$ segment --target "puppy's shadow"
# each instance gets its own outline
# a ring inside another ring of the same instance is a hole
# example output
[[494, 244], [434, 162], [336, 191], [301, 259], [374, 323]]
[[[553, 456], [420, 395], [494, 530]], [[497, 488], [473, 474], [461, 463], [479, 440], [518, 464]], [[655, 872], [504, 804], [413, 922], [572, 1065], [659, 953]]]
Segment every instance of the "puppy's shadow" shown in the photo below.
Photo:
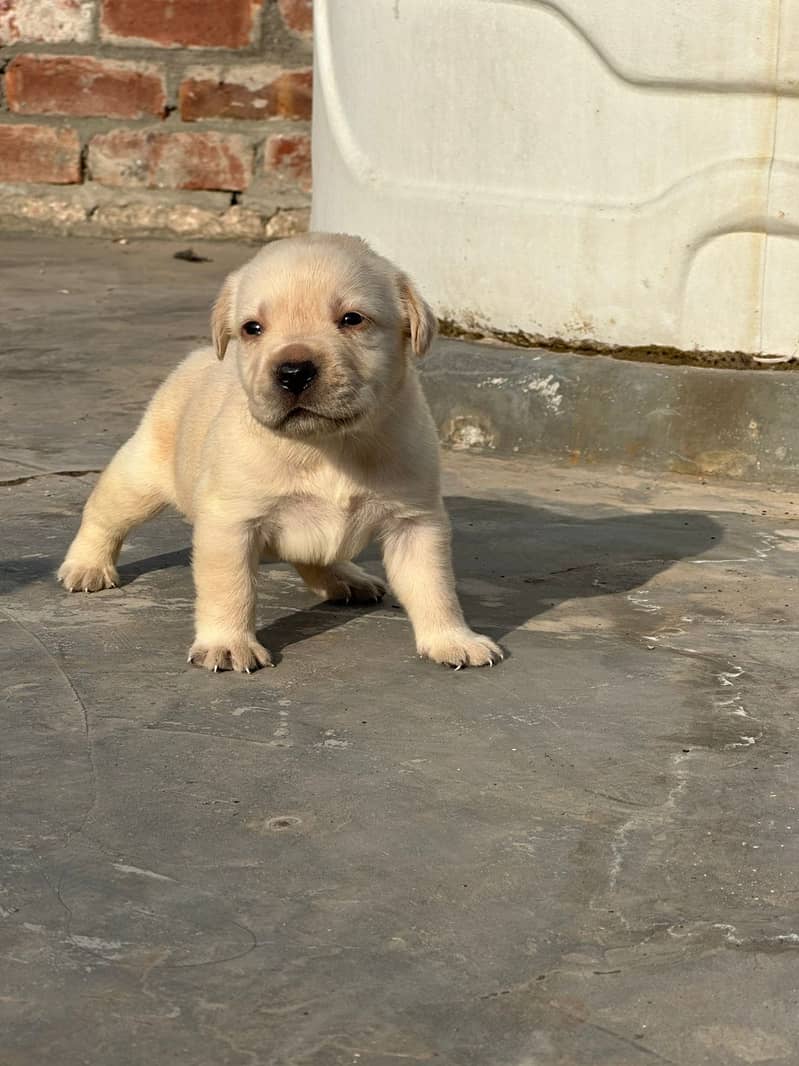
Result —
[[120, 587], [124, 587], [134, 581], [141, 576], [175, 568], [190, 568], [191, 562], [191, 553], [189, 547], [179, 549], [131, 562], [120, 562], [119, 568], [120, 580]]
[[681, 559], [699, 556], [722, 543], [724, 527], [708, 513], [676, 510], [637, 514], [598, 508], [595, 517], [576, 516], [520, 502], [468, 497], [449, 497], [446, 502], [453, 526], [453, 547], [460, 597], [467, 619], [491, 628], [491, 635], [498, 640], [543, 613], [568, 600], [627, 593], [646, 584]]
[[[0, 594], [10, 594], [35, 584], [50, 584], [57, 592], [56, 573], [65, 553], [65, 548], [57, 556], [33, 555], [0, 560]], [[120, 578], [119, 587], [123, 588], [133, 583], [141, 576], [174, 569], [188, 569], [190, 565], [190, 548], [184, 547], [137, 560], [127, 560], [125, 547], [118, 565]], [[94, 593], [101, 596], [105, 593]]]
[[[628, 592], [643, 585], [681, 559], [699, 556], [722, 542], [724, 527], [710, 515], [693, 511], [664, 511], [634, 515], [600, 508], [592, 517], [576, 516], [517, 500], [459, 497], [446, 499], [453, 527], [453, 546], [460, 597], [467, 619], [477, 627], [484, 626], [499, 640], [531, 619], [567, 600]], [[281, 650], [342, 626], [358, 614], [395, 609], [396, 601], [389, 592], [382, 604], [353, 606], [307, 602], [311, 594], [298, 583], [285, 586], [269, 605], [279, 616], [259, 630], [259, 637], [278, 660]], [[191, 595], [189, 582], [179, 572], [190, 565], [189, 548], [181, 548], [135, 561], [121, 561], [120, 571], [123, 587], [144, 575], [173, 570], [173, 576], [164, 584]], [[42, 557], [8, 560], [3, 567], [6, 591], [35, 582], [51, 581], [56, 559]], [[374, 544], [362, 557], [368, 570], [379, 571], [380, 552]]]
[[[498, 640], [566, 600], [629, 592], [647, 584], [653, 577], [682, 559], [699, 556], [722, 542], [724, 529], [714, 517], [695, 511], [666, 511], [642, 514], [621, 513], [605, 510], [590, 518], [566, 514], [522, 502], [468, 497], [449, 497], [446, 502], [453, 526], [453, 551], [460, 598], [468, 621], [490, 628], [490, 634]], [[258, 638], [274, 652], [344, 625], [357, 612], [393, 609], [397, 602], [389, 591], [382, 605], [353, 607], [322, 603], [277, 619], [261, 630]], [[373, 544], [361, 560], [371, 572], [379, 570], [379, 552]]]
[[258, 640], [268, 649], [274, 664], [279, 664], [286, 648], [332, 631], [345, 625], [356, 616], [361, 616], [383, 609], [393, 601], [389, 591], [382, 603], [349, 605], [342, 603], [323, 602], [277, 617], [257, 631]]

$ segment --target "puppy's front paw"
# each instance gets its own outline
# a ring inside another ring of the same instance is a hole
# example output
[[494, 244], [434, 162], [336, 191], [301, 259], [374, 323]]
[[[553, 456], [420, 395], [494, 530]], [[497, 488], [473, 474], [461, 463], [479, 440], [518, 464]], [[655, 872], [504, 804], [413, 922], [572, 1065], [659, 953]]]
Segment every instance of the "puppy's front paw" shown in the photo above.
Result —
[[488, 637], [475, 633], [468, 629], [464, 629], [437, 634], [419, 642], [418, 652], [434, 661], [459, 669], [466, 666], [491, 666], [505, 657], [499, 646]]
[[119, 575], [113, 563], [109, 563], [97, 565], [86, 565], [65, 560], [58, 572], [58, 579], [68, 591], [75, 592], [79, 591], [92, 592], [118, 587]]
[[244, 638], [223, 642], [205, 642], [197, 639], [189, 651], [188, 662], [214, 672], [233, 670], [233, 671], [251, 673], [262, 667], [273, 665], [268, 651], [254, 638]]

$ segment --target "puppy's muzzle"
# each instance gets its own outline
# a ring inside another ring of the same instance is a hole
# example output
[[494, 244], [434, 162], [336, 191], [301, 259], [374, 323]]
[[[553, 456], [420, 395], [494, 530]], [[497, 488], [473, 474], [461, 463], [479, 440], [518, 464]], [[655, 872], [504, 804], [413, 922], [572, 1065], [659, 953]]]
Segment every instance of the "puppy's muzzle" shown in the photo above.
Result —
[[286, 361], [279, 365], [275, 371], [275, 375], [279, 386], [293, 395], [298, 396], [306, 390], [317, 377], [318, 369], [315, 363], [309, 359], [299, 361]]

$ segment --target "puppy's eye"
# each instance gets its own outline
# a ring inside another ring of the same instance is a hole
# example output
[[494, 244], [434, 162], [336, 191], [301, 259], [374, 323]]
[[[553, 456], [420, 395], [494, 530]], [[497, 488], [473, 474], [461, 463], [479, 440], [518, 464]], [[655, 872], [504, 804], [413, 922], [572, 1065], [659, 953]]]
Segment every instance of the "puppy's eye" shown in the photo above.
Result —
[[357, 326], [364, 322], [364, 316], [357, 312], [348, 312], [343, 315], [338, 324], [340, 328], [344, 328]]
[[260, 336], [263, 332], [263, 326], [258, 322], [254, 320], [251, 320], [244, 323], [241, 328], [242, 332], [243, 333], [248, 336]]

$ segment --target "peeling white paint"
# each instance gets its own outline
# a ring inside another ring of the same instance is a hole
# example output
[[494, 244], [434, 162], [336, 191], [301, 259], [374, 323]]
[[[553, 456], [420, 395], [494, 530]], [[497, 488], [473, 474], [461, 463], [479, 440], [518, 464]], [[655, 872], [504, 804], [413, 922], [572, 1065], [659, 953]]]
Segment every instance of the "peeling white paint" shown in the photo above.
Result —
[[105, 940], [95, 937], [76, 935], [71, 935], [70, 940], [77, 946], [86, 950], [100, 952], [116, 951], [123, 946], [122, 941], [112, 940]]
[[545, 377], [533, 378], [522, 386], [522, 391], [539, 394], [551, 412], [557, 414], [561, 413], [562, 397], [560, 393], [560, 383], [550, 374]]
[[726, 923], [714, 923], [713, 928], [721, 930], [725, 932], [725, 940], [730, 943], [737, 945], [742, 945], [745, 941], [736, 935], [737, 931], [736, 926]]
[[476, 414], [453, 416], [442, 430], [442, 439], [450, 445], [454, 451], [465, 450], [472, 448], [491, 449], [496, 447], [496, 435], [487, 420]]
[[324, 734], [325, 738], [320, 746], [325, 748], [340, 749], [345, 749], [349, 747], [349, 741], [338, 739], [336, 736], [336, 731], [332, 729], [327, 729]]
[[265, 708], [254, 705], [244, 705], [246, 706], [238, 707], [230, 712], [231, 716], [236, 717], [240, 717], [245, 714], [253, 712], [258, 713], [262, 713]]
[[741, 735], [739, 742], [732, 742], [724, 746], [725, 750], [746, 747], [753, 746], [756, 742], [757, 738], [753, 736]]
[[140, 868], [133, 865], [118, 863], [112, 863], [113, 868], [122, 873], [141, 876], [155, 880], [174, 883], [175, 879], [144, 868]]
[[[739, 691], [734, 691], [729, 698], [714, 700], [713, 706], [715, 710], [724, 712], [732, 717], [744, 718], [758, 725], [757, 720], [749, 714], [743, 703], [743, 693]], [[731, 688], [736, 689], [738, 680], [744, 675], [745, 671], [738, 665], [729, 664], [728, 669], [718, 673], [715, 678], [723, 688]], [[762, 728], [757, 734], [739, 734], [738, 741], [732, 741], [724, 745], [723, 750], [727, 751], [746, 748], [754, 746], [763, 736]]]
[[728, 923], [714, 923], [713, 928], [724, 931], [725, 935], [724, 939], [729, 943], [739, 946], [749, 943], [799, 944], [799, 933], [791, 932], [783, 934], [767, 935], [755, 938], [740, 936], [736, 927]]
[[490, 443], [490, 438], [481, 427], [474, 424], [464, 424], [459, 427], [457, 437], [454, 441], [453, 446], [455, 449], [473, 447], [479, 448], [484, 447], [488, 447]]
[[749, 556], [727, 559], [720, 559], [712, 557], [692, 560], [694, 565], [703, 565], [710, 564], [717, 565], [738, 564], [763, 561], [773, 551], [778, 547], [782, 547], [777, 536], [767, 533], [761, 533], [757, 535], [760, 541], [760, 546], [753, 545], [753, 554]]
[[[661, 612], [661, 607], [650, 602], [649, 598], [651, 593], [648, 589], [640, 589], [636, 591], [628, 594], [626, 598], [637, 610], [643, 611], [649, 613]], [[643, 639], [652, 639], [650, 636]]]
[[735, 681], [742, 676], [744, 672], [741, 667], [736, 666], [730, 670], [719, 673], [717, 677], [722, 686], [733, 686]]
[[637, 812], [621, 826], [617, 829], [611, 842], [611, 862], [609, 868], [608, 882], [609, 892], [615, 892], [624, 863], [625, 853], [628, 847], [631, 834], [637, 831], [657, 826], [669, 821], [676, 808], [679, 799], [687, 789], [688, 781], [688, 767], [683, 765], [690, 757], [690, 753], [674, 753], [670, 760], [675, 782], [669, 790], [664, 803], [656, 807]]

